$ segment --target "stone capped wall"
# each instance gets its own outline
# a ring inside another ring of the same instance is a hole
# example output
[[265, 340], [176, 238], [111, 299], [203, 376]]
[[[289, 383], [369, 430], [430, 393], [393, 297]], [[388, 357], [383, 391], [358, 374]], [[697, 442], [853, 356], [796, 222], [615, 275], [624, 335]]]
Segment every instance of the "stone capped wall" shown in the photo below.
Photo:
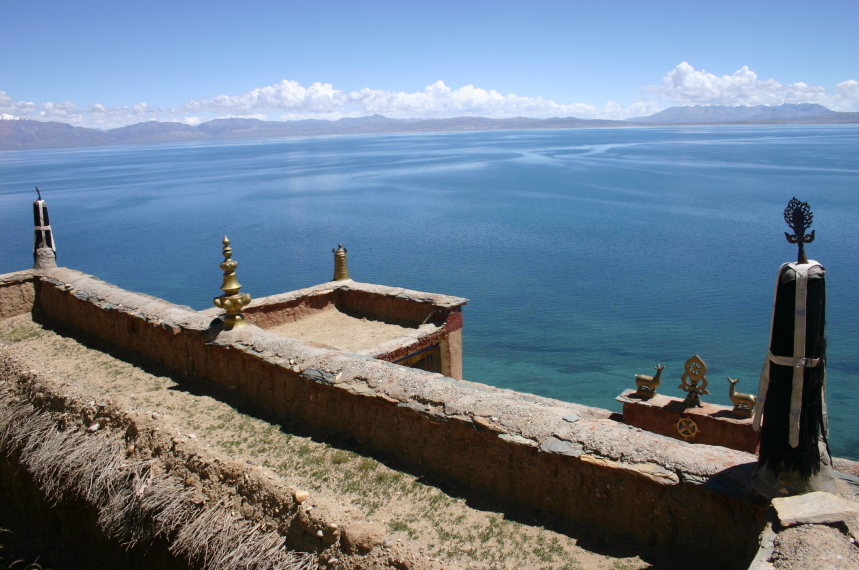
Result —
[[453, 379], [369, 358], [323, 349], [251, 326], [228, 332], [220, 332], [211, 312], [199, 313], [152, 297], [125, 291], [70, 269], [54, 269], [35, 276], [25, 272], [2, 280], [0, 290], [30, 280], [34, 286], [34, 311], [46, 319], [78, 330], [181, 372], [238, 390], [273, 413], [297, 417], [321, 429], [363, 440], [378, 450], [432, 470], [459, 483], [568, 518], [573, 521], [614, 531], [687, 557], [705, 557], [732, 569], [745, 567], [757, 551], [757, 537], [766, 524], [767, 508], [745, 494], [740, 482], [755, 456], [719, 447], [688, 444], [611, 421], [608, 411]]

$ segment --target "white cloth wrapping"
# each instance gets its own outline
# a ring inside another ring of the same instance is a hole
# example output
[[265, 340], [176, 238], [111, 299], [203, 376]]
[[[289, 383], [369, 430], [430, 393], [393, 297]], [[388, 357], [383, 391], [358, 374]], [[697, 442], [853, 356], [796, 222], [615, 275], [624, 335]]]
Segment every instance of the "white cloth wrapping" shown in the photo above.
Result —
[[782, 264], [777, 276], [770, 330], [770, 347], [772, 342], [772, 331], [775, 314], [775, 302], [781, 277], [786, 266], [796, 272], [796, 286], [793, 357], [774, 356], [768, 349], [760, 378], [759, 391], [753, 425], [755, 432], [760, 429], [764, 405], [769, 384], [770, 363], [793, 367], [790, 415], [789, 440], [790, 447], [797, 447], [799, 442], [800, 421], [804, 373], [805, 367], [816, 367], [819, 363], [819, 359], [809, 359], [805, 357], [806, 333], [806, 310], [808, 273], [811, 268], [822, 265], [815, 261], [809, 261], [805, 264], [791, 263]]
[[[50, 249], [56, 252], [54, 237], [52, 233], [51, 226], [45, 224], [45, 210], [47, 207], [45, 201], [40, 199], [35, 202], [38, 212], [38, 223], [35, 227], [36, 232], [41, 232], [41, 243], [47, 245], [46, 234], [47, 232], [51, 232]], [[34, 234], [34, 253], [40, 242], [39, 237]]]

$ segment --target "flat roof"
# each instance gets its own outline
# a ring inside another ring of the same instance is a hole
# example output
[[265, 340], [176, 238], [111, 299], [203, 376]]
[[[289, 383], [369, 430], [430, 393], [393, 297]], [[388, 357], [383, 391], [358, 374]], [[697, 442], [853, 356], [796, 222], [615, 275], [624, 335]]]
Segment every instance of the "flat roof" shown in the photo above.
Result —
[[340, 350], [356, 353], [374, 353], [373, 349], [391, 341], [402, 339], [404, 345], [410, 344], [416, 340], [417, 335], [430, 334], [440, 329], [439, 325], [427, 324], [417, 327], [408, 327], [377, 320], [355, 317], [340, 311], [332, 305], [322, 310], [312, 313], [297, 320], [265, 329], [280, 335], [312, 342]]

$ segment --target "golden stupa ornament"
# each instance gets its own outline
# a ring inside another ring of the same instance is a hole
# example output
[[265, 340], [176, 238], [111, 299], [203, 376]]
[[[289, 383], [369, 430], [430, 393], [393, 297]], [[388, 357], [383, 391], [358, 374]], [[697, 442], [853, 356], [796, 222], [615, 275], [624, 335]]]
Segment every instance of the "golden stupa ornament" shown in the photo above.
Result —
[[347, 261], [347, 251], [342, 244], [338, 244], [338, 248], [333, 250], [335, 261], [335, 268], [333, 281], [349, 280]]
[[222, 253], [225, 259], [219, 266], [224, 271], [222, 289], [224, 294], [214, 299], [214, 305], [226, 311], [222, 329], [227, 331], [248, 325], [241, 313], [242, 308], [250, 303], [251, 299], [250, 295], [246, 293], [239, 293], [241, 286], [237, 279], [235, 272], [238, 264], [232, 257], [232, 250], [230, 246], [230, 241], [225, 235], [222, 242], [224, 246]]

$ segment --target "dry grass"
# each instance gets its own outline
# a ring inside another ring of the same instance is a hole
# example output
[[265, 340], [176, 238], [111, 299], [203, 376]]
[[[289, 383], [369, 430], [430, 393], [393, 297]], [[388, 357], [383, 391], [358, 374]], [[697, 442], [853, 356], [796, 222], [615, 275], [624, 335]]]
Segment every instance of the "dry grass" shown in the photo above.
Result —
[[310, 570], [317, 567], [315, 555], [288, 551], [284, 547], [285, 538], [278, 533], [261, 531], [258, 526], [232, 515], [227, 507], [220, 504], [196, 505], [183, 486], [168, 475], [152, 479], [149, 462], [123, 464], [124, 450], [119, 440], [106, 432], [88, 433], [74, 428], [67, 431], [60, 431], [52, 415], [38, 410], [28, 403], [16, 401], [7, 390], [0, 390], [0, 453], [17, 458], [41, 488], [49, 502], [54, 504], [72, 497], [84, 500], [98, 510], [98, 523], [103, 533], [129, 547], [162, 536], [169, 540], [171, 552], [194, 566], [210, 570]]

